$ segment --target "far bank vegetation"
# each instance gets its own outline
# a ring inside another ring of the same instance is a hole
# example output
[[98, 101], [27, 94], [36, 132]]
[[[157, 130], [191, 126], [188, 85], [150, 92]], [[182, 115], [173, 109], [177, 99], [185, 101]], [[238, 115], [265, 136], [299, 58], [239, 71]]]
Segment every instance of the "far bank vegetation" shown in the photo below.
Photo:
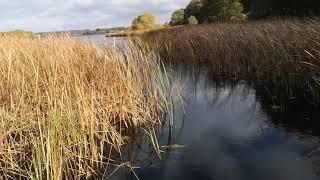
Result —
[[144, 33], [163, 28], [163, 25], [160, 25], [159, 22], [158, 18], [152, 13], [150, 12], [148, 12], [146, 13], [137, 17], [132, 21], [131, 30], [125, 31], [126, 32], [113, 33], [109, 33], [105, 35], [108, 37], [120, 37], [135, 36], [140, 35]]

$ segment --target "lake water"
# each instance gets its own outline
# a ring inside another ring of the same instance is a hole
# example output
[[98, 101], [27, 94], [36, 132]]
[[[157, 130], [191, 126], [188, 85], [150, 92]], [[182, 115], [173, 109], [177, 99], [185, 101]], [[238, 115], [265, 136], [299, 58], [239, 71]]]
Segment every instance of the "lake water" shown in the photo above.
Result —
[[97, 34], [99, 35], [95, 35], [79, 36], [75, 36], [75, 39], [83, 41], [96, 43], [96, 44], [100, 45], [115, 46], [113, 45], [121, 46], [125, 45], [126, 41], [127, 43], [127, 38], [120, 38], [122, 37], [117, 38], [109, 37], [105, 37], [105, 35], [101, 34]]
[[[165, 180], [184, 179], [227, 180], [320, 180], [320, 134], [319, 127], [320, 114], [318, 110], [305, 109], [303, 104], [295, 106], [299, 108], [289, 109], [285, 112], [278, 112], [272, 111], [271, 105], [268, 100], [268, 96], [259, 89], [243, 81], [231, 82], [214, 82], [210, 71], [203, 68], [198, 69], [191, 67], [182, 66], [173, 68], [167, 68], [172, 70], [171, 74], [174, 84], [179, 84], [180, 88], [176, 89], [173, 97], [175, 122], [174, 129], [170, 130], [166, 122], [159, 131], [159, 143], [163, 152], [160, 159], [146, 141], [142, 141], [129, 146], [127, 152], [123, 156], [123, 162], [130, 161], [133, 166], [140, 167], [134, 171], [140, 179]], [[136, 179], [135, 174], [126, 169], [119, 169], [110, 179]]]

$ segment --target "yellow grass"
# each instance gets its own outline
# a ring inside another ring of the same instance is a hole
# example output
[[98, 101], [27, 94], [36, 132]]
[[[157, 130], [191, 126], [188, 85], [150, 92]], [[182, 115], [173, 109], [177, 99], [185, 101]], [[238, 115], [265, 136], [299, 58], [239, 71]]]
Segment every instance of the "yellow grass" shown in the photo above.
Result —
[[32, 32], [20, 30], [15, 30], [17, 31], [4, 32], [0, 32], [0, 37], [7, 37], [22, 38], [34, 38], [35, 36], [36, 35]]
[[[257, 85], [261, 83], [268, 87], [273, 86], [280, 93], [284, 93], [288, 97], [301, 97], [307, 99], [308, 96], [314, 104], [320, 104], [320, 23], [319, 19], [284, 19], [282, 20], [261, 21], [238, 23], [222, 23], [206, 24], [195, 26], [185, 26], [177, 28], [147, 33], [142, 36], [143, 40], [150, 44], [161, 57], [163, 61], [168, 62], [168, 64], [178, 64], [182, 62], [186, 64], [199, 65], [203, 65], [210, 68], [217, 79], [240, 79], [253, 82]], [[283, 99], [283, 96], [277, 95], [278, 100]]]
[[93, 174], [106, 163], [113, 164], [110, 155], [119, 152], [130, 136], [159, 123], [158, 115], [161, 110], [161, 100], [155, 74], [156, 57], [151, 53], [129, 47], [120, 53], [117, 49], [103, 50], [98, 48], [91, 44], [76, 41], [68, 37], [55, 38], [35, 39], [0, 37], [0, 154], [0, 175], [6, 179], [24, 178], [41, 179], [79, 179]]

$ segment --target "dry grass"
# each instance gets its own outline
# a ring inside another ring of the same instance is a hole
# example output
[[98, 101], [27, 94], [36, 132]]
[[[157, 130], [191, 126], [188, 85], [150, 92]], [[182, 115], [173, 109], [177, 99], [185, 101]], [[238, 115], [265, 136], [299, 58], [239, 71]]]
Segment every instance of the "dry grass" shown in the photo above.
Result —
[[22, 38], [34, 38], [35, 36], [35, 34], [33, 32], [18, 30], [14, 31], [6, 32], [0, 32], [0, 37], [7, 37]]
[[160, 123], [158, 116], [162, 108], [163, 100], [159, 95], [159, 87], [157, 83], [160, 77], [157, 71], [156, 57], [150, 52], [128, 47], [120, 52], [115, 49], [105, 51], [90, 44], [75, 41], [69, 37], [37, 39], [2, 37], [0, 43], [0, 175], [5, 179], [25, 178], [38, 179], [78, 179], [92, 175], [106, 164], [112, 164], [111, 155], [115, 152], [119, 153], [122, 147], [127, 141], [133, 135]]
[[280, 88], [284, 88], [289, 93], [296, 87], [302, 87], [311, 92], [319, 101], [320, 73], [320, 20], [276, 20], [274, 21], [266, 21], [241, 23], [237, 24], [229, 23], [200, 25], [192, 27], [183, 27], [147, 33], [143, 38], [151, 44], [166, 62], [173, 63], [204, 64], [211, 67], [217, 77], [233, 78], [270, 83]]

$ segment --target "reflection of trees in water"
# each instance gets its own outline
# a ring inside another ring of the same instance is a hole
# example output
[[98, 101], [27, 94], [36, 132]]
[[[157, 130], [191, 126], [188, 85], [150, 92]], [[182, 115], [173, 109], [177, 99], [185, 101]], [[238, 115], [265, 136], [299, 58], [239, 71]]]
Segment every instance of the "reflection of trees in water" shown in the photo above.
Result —
[[[319, 108], [315, 107], [313, 103], [303, 96], [303, 92], [302, 92], [294, 98], [287, 97], [286, 94], [277, 91], [277, 87], [268, 86], [269, 91], [259, 87], [256, 88], [256, 96], [261, 105], [262, 109], [268, 114], [270, 121], [274, 124], [282, 127], [287, 129], [292, 132], [294, 132], [312, 135], [319, 136], [320, 138], [320, 123], [319, 119], [320, 115], [320, 111]], [[280, 109], [273, 109], [274, 105], [280, 107]], [[270, 92], [276, 92], [277, 96], [270, 94]], [[280, 99], [276, 99], [273, 97], [281, 97]]]
[[314, 168], [314, 172], [316, 172], [316, 174], [320, 175], [320, 148], [318, 147], [315, 148], [315, 149], [310, 152], [308, 152], [306, 156], [309, 158], [312, 163]]
[[[207, 107], [220, 106], [225, 106], [225, 108], [230, 108], [235, 99], [241, 97], [245, 98], [253, 94], [256, 99], [256, 103], [252, 105], [252, 111], [258, 107], [267, 114], [269, 120], [273, 126], [284, 128], [290, 133], [296, 133], [302, 136], [308, 135], [320, 137], [320, 128], [318, 120], [320, 116], [320, 111], [305, 97], [304, 92], [296, 89], [296, 98], [288, 97], [286, 93], [277, 87], [272, 85], [258, 85], [252, 82], [247, 82], [234, 79], [228, 79], [222, 76], [218, 77], [214, 75], [210, 68], [184, 65], [178, 66], [171, 66], [169, 72], [171, 72], [171, 77], [174, 83], [179, 83], [183, 96], [193, 96], [192, 102], [197, 102], [199, 97], [203, 97], [207, 98], [206, 103], [211, 103]], [[127, 152], [123, 153], [123, 162], [129, 161], [141, 169], [150, 169], [155, 168], [162, 169], [167, 164], [162, 162], [172, 161], [176, 157], [173, 153], [179, 153], [178, 149], [162, 148], [163, 152], [160, 161], [151, 144], [146, 144], [145, 136], [128, 146]], [[316, 147], [310, 152], [306, 152], [306, 155], [313, 164], [317, 172], [320, 166], [320, 149]], [[164, 122], [164, 126], [159, 131], [159, 139], [163, 138], [168, 132]], [[126, 179], [135, 179], [133, 172], [127, 171]], [[183, 120], [177, 120], [178, 126], [183, 127]], [[176, 113], [181, 113], [178, 106], [176, 107]], [[185, 103], [189, 103], [190, 99], [185, 98]], [[183, 81], [189, 85], [184, 87]], [[173, 140], [168, 140], [168, 142], [176, 142]], [[179, 102], [175, 104], [179, 106]], [[179, 134], [179, 130], [175, 132]], [[136, 170], [139, 174], [139, 169]]]
[[[288, 95], [286, 90], [276, 85], [272, 84], [250, 82], [233, 79], [229, 79], [223, 76], [217, 77], [211, 69], [207, 67], [199, 66], [178, 65], [173, 67], [174, 70], [182, 80], [185, 77], [193, 77], [192, 81], [194, 81], [195, 95], [197, 92], [197, 84], [201, 78], [205, 83], [206, 90], [211, 91], [215, 91], [216, 95], [215, 98], [219, 98], [223, 97], [218, 93], [226, 93], [224, 89], [229, 89], [227, 97], [235, 93], [242, 93], [241, 95], [245, 97], [253, 88], [257, 100], [261, 105], [262, 110], [268, 114], [270, 121], [274, 124], [287, 129], [290, 131], [319, 136], [320, 138], [320, 123], [319, 119], [320, 115], [320, 110], [318, 106], [308, 94], [303, 87], [296, 87], [295, 89], [291, 89], [292, 95]], [[226, 103], [226, 98], [223, 102], [216, 99], [212, 100], [216, 103], [221, 102]], [[242, 84], [246, 87], [239, 91], [239, 87]]]
[[[254, 82], [245, 82], [237, 80], [227, 80], [223, 78], [216, 78], [210, 70], [207, 70], [205, 74], [207, 85], [214, 87], [218, 90], [228, 85], [230, 89], [229, 94], [229, 98], [225, 99], [224, 104], [228, 99], [232, 99], [232, 93], [244, 93], [241, 95], [246, 96], [252, 88], [254, 89], [256, 98], [260, 105], [262, 110], [268, 114], [268, 119], [274, 126], [284, 128], [290, 133], [295, 133], [300, 134], [303, 136], [308, 136], [308, 135], [320, 137], [320, 111], [318, 106], [313, 101], [312, 97], [310, 97], [303, 87], [297, 87], [291, 90], [294, 97], [288, 95], [285, 90], [273, 84], [263, 85], [255, 85]], [[314, 171], [320, 174], [320, 147], [313, 147], [315, 148], [306, 154], [306, 155], [313, 165]], [[238, 86], [245, 83], [247, 88], [243, 88], [240, 92]], [[221, 97], [219, 94], [215, 97]], [[201, 73], [198, 71], [196, 75]], [[214, 100], [216, 102], [220, 101]]]

